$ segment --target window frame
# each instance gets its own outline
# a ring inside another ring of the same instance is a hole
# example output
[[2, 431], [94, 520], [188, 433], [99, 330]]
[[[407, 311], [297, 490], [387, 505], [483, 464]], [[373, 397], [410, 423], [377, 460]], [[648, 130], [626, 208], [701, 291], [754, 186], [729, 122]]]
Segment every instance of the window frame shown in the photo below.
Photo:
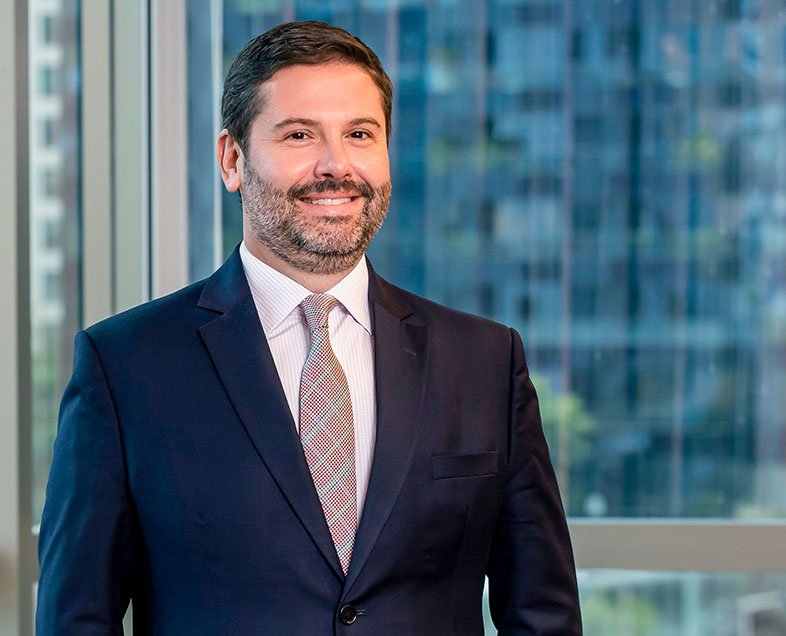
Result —
[[0, 207], [14, 212], [0, 215], [1, 266], [0, 291], [6, 303], [6, 310], [0, 316], [0, 340], [3, 354], [0, 358], [0, 398], [8, 415], [7, 425], [0, 427], [0, 508], [5, 512], [0, 521], [0, 549], [3, 555], [4, 570], [0, 585], [4, 624], [11, 634], [32, 634], [33, 584], [37, 577], [36, 542], [32, 531], [32, 436], [30, 324], [29, 217], [29, 123], [28, 22], [27, 3], [17, 0], [0, 4], [0, 41], [3, 48], [2, 57], [10, 62], [0, 66], [0, 122], [6, 122], [5, 143], [0, 151]]

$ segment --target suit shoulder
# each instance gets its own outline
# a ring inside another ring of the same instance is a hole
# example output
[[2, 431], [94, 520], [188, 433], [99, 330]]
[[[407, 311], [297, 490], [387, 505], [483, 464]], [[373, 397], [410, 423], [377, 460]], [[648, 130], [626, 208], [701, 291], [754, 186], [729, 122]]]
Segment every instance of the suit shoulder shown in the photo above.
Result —
[[160, 333], [171, 329], [176, 330], [193, 321], [200, 311], [197, 304], [205, 285], [206, 279], [192, 284], [172, 293], [131, 308], [105, 319], [85, 329], [86, 332], [94, 342], [102, 342], [119, 338], [128, 339], [148, 333]]

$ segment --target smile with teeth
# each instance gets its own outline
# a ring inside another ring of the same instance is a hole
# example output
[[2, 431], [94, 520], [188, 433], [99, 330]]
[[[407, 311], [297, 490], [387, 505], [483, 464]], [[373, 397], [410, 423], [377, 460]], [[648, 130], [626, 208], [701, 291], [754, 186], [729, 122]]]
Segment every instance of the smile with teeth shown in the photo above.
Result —
[[329, 198], [311, 199], [307, 198], [301, 199], [304, 201], [311, 204], [318, 205], [341, 205], [341, 204], [350, 202], [356, 197], [345, 197], [341, 198]]

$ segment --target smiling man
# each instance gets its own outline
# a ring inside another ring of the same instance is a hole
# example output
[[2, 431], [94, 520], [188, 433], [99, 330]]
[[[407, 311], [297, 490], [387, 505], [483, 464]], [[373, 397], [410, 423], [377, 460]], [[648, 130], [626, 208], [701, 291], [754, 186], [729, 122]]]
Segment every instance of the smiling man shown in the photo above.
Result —
[[502, 635], [577, 636], [581, 629], [571, 545], [519, 335], [509, 328], [439, 306], [389, 284], [373, 271], [363, 254], [384, 220], [391, 194], [388, 152], [393, 88], [374, 52], [348, 33], [320, 22], [282, 24], [250, 41], [227, 72], [222, 105], [224, 126], [216, 150], [225, 188], [242, 196], [243, 242], [211, 278], [95, 325], [77, 335], [73, 377], [64, 394], [39, 543], [38, 636], [120, 634], [129, 599], [133, 600], [134, 634], [195, 636], [213, 634], [451, 636], [484, 634], [480, 603], [487, 575], [493, 620]]
[[[244, 216], [244, 244], [254, 256], [313, 291], [326, 291], [340, 280], [358, 263], [385, 218], [391, 191], [387, 143], [387, 119], [380, 90], [364, 67], [339, 59], [327, 60], [319, 64], [286, 66], [265, 81], [260, 96], [248, 106], [264, 104], [246, 131], [234, 122], [233, 102], [224, 97], [226, 127], [219, 136], [218, 157], [227, 190], [242, 192]], [[380, 67], [379, 76], [385, 90], [392, 90]], [[231, 68], [227, 83], [235, 77]]]

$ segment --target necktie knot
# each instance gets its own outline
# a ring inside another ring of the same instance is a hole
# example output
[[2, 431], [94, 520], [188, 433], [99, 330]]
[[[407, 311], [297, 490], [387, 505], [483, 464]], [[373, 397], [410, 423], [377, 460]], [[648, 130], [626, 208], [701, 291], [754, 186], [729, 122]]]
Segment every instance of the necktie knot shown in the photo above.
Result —
[[338, 302], [334, 297], [327, 294], [312, 294], [304, 299], [301, 303], [301, 306], [310, 331], [328, 327], [328, 315], [333, 306]]

